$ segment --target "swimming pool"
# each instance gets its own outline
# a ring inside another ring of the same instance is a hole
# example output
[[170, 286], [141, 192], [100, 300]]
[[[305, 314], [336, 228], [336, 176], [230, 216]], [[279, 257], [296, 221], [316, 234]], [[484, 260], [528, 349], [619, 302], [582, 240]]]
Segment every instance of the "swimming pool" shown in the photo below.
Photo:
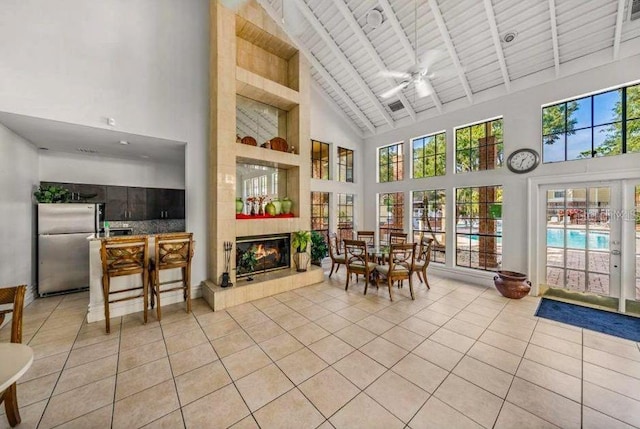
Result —
[[[586, 239], [586, 232], [582, 230], [566, 230], [567, 248], [580, 249], [585, 249]], [[589, 232], [589, 249], [605, 250], [609, 250], [609, 241], [610, 237], [609, 233], [597, 232]], [[564, 247], [564, 229], [549, 228], [547, 231], [547, 246], [554, 247]]]

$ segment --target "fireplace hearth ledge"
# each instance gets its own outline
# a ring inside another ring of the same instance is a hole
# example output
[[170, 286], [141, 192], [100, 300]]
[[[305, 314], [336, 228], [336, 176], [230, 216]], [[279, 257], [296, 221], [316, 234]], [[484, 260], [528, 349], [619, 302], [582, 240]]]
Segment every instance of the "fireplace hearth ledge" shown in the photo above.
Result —
[[294, 268], [253, 275], [253, 281], [248, 281], [245, 279], [240, 279], [233, 287], [223, 288], [215, 284], [210, 280], [206, 280], [202, 282], [202, 296], [214, 311], [220, 310], [284, 292], [322, 282], [324, 279], [324, 274], [322, 268], [311, 265], [307, 271], [299, 273]]

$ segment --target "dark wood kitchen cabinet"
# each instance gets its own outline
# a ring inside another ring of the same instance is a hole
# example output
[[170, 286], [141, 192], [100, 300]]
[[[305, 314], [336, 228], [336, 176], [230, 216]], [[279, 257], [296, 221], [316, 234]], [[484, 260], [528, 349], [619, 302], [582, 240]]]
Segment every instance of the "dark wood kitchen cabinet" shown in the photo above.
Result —
[[105, 206], [106, 220], [114, 221], [143, 220], [147, 220], [147, 201], [146, 188], [127, 187], [117, 186], [107, 186], [107, 198]]
[[185, 215], [185, 194], [184, 190], [172, 189], [167, 189], [147, 188], [147, 215], [149, 219], [184, 219]]

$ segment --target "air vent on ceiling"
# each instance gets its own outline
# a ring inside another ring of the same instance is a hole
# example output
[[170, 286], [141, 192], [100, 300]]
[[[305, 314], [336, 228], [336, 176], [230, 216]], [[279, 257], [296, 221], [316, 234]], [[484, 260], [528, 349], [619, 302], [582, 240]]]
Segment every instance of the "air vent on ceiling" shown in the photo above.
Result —
[[77, 148], [77, 151], [84, 153], [93, 154], [98, 153], [98, 151], [93, 149], [87, 148]]
[[640, 19], [640, 0], [630, 0], [630, 21], [632, 21]]
[[392, 112], [395, 112], [405, 108], [403, 107], [405, 107], [401, 101], [398, 100], [388, 104], [388, 106]]

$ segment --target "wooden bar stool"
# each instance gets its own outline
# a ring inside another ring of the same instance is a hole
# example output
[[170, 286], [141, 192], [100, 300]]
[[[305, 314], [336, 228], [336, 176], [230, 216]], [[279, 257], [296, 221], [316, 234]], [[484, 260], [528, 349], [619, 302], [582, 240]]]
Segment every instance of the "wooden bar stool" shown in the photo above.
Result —
[[[151, 307], [153, 310], [157, 298], [157, 317], [160, 322], [161, 319], [161, 311], [160, 294], [163, 293], [178, 290], [183, 290], [183, 296], [186, 303], [186, 310], [188, 314], [191, 310], [191, 263], [194, 251], [193, 233], [174, 233], [168, 234], [157, 235], [155, 241], [155, 257], [149, 267], [150, 273], [149, 280], [151, 283]], [[181, 268], [182, 274], [182, 279], [160, 282], [160, 270]], [[161, 290], [162, 285], [181, 283], [179, 286]]]
[[[103, 275], [102, 280], [106, 328], [106, 332], [110, 334], [110, 314], [109, 307], [111, 303], [135, 299], [142, 297], [144, 302], [144, 323], [147, 324], [148, 292], [148, 275], [149, 257], [148, 242], [146, 237], [121, 237], [104, 239], [101, 246], [101, 255]], [[125, 289], [111, 290], [110, 281], [112, 277], [128, 276], [140, 274], [142, 279], [142, 285]], [[142, 294], [113, 299], [110, 296], [130, 292], [140, 290]]]

